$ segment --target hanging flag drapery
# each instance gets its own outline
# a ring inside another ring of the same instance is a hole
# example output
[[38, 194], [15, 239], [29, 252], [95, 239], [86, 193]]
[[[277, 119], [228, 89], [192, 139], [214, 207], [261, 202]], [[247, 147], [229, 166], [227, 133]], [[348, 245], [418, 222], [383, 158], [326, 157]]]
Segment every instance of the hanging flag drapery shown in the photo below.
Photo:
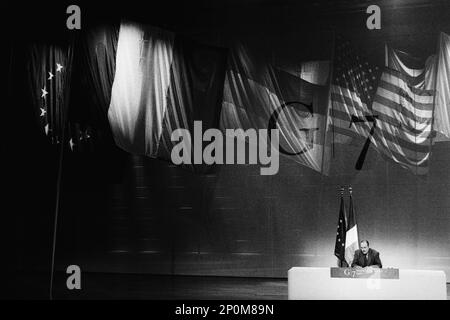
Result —
[[228, 62], [228, 68], [225, 83], [221, 119], [221, 129], [267, 129], [270, 121], [280, 132], [279, 144], [280, 154], [316, 171], [328, 174], [328, 163], [325, 159], [324, 153], [326, 122], [326, 87], [315, 85], [301, 79], [301, 68], [287, 72], [273, 66], [263, 53], [257, 54], [246, 45], [239, 43], [234, 43], [231, 47]]
[[378, 68], [370, 65], [367, 61], [363, 61], [350, 47], [348, 42], [336, 46], [335, 67], [331, 89], [330, 128], [333, 132], [333, 141], [338, 142], [347, 142], [349, 137], [361, 137], [367, 139], [363, 151], [371, 145], [385, 158], [393, 161], [415, 174], [420, 175], [427, 174], [431, 140], [433, 136], [431, 128], [433, 113], [433, 91], [422, 89], [416, 87], [417, 79], [406, 73], [387, 68], [386, 67], [380, 79], [378, 75]]
[[174, 34], [155, 28], [143, 30], [139, 25], [128, 23], [122, 23], [120, 28], [116, 58], [116, 71], [112, 89], [110, 106], [108, 112], [108, 117], [116, 144], [123, 149], [134, 154], [142, 154], [151, 157], [156, 157], [160, 138], [162, 133], [162, 126], [163, 118], [167, 108], [167, 93], [170, 83], [170, 68], [173, 58], [173, 50]]
[[29, 47], [30, 56], [28, 69], [29, 81], [31, 92], [32, 104], [34, 107], [39, 130], [47, 136], [52, 144], [58, 144], [62, 142], [63, 131], [67, 114], [69, 92], [70, 90], [70, 73], [72, 61], [73, 44], [59, 46], [55, 45], [37, 44]]
[[72, 151], [79, 151], [92, 150], [92, 126], [84, 125], [69, 119], [70, 110], [69, 104], [74, 104], [74, 111], [78, 105], [72, 101], [71, 86], [73, 72], [72, 71], [74, 52], [74, 46], [72, 41], [68, 44], [64, 45], [57, 45], [37, 44], [30, 47], [29, 71], [29, 82], [32, 89], [31, 97], [35, 108], [38, 121], [39, 130], [45, 134], [51, 144], [58, 145], [62, 143], [63, 135], [63, 130], [65, 130], [64, 137], [65, 149]]
[[280, 130], [280, 151], [298, 162], [320, 172], [327, 172], [328, 164], [323, 161], [326, 120], [326, 87], [314, 85], [301, 79], [302, 69], [298, 69], [298, 76], [274, 67], [267, 63], [260, 63], [260, 57], [255, 60], [243, 46], [232, 46], [231, 53], [228, 57], [228, 68], [224, 85], [225, 70], [227, 54], [226, 50], [197, 44], [160, 29], [123, 21], [120, 28], [117, 50], [116, 69], [108, 117], [115, 140], [118, 146], [127, 151], [136, 154], [143, 154], [155, 158], [170, 159], [170, 154], [174, 144], [171, 140], [171, 133], [177, 129], [189, 129], [192, 133], [194, 120], [202, 120], [203, 130], [219, 127], [225, 133], [227, 129], [268, 129], [272, 125]]
[[435, 107], [434, 114], [434, 130], [440, 132], [448, 138], [450, 138], [450, 36], [442, 32], [439, 39], [439, 50], [437, 56], [438, 62], [437, 66], [436, 87]]
[[359, 237], [356, 219], [356, 215], [353, 203], [352, 191], [350, 186], [350, 200], [348, 216], [347, 223], [346, 231], [345, 246], [345, 259], [348, 265], [351, 266], [354, 256], [355, 251], [359, 249]]
[[367, 138], [373, 125], [372, 121], [365, 121], [372, 115], [371, 106], [374, 97], [378, 82], [380, 71], [378, 67], [371, 64], [354, 50], [349, 42], [338, 37], [336, 42], [334, 59], [333, 64], [333, 77], [330, 90], [329, 130], [333, 133], [332, 137], [333, 143], [348, 143], [352, 138]]
[[111, 92], [115, 71], [115, 64], [119, 27], [118, 23], [110, 25], [104, 25], [83, 29], [78, 38], [74, 50], [74, 69], [72, 75], [72, 83], [71, 106], [68, 117], [69, 125], [69, 134], [72, 140], [70, 150], [77, 151], [92, 149], [106, 151], [105, 148], [115, 147], [107, 115], [111, 97]]
[[405, 52], [393, 48], [385, 44], [385, 67], [398, 71], [405, 75], [408, 79], [409, 84], [419, 89], [426, 89], [431, 90], [434, 86], [434, 78], [436, 55], [429, 56], [424, 65], [421, 59], [416, 58]]
[[[170, 160], [171, 149], [176, 142], [171, 142], [171, 133], [177, 129], [193, 129], [195, 119], [202, 121], [203, 129], [218, 128], [226, 61], [226, 50], [195, 43], [162, 29], [144, 26], [129, 22], [121, 22], [117, 49], [116, 70], [108, 113], [108, 117], [116, 144], [123, 149], [131, 153]], [[196, 170], [192, 164], [191, 169]]]
[[408, 83], [412, 86], [419, 89], [436, 90], [434, 120], [433, 129], [437, 134], [435, 141], [447, 141], [450, 136], [450, 86], [449, 82], [450, 68], [450, 37], [444, 33], [441, 33], [439, 37], [438, 53], [427, 58], [425, 64], [418, 59], [404, 52], [391, 48], [386, 45], [386, 67], [399, 71], [402, 74], [408, 79]]
[[408, 77], [401, 73], [392, 69], [386, 68], [383, 73], [377, 91], [373, 105], [373, 110], [378, 119], [377, 124], [375, 137], [372, 142], [380, 153], [414, 173], [420, 175], [428, 173], [429, 159], [432, 134], [433, 104], [433, 92], [429, 90], [418, 89], [410, 85]]

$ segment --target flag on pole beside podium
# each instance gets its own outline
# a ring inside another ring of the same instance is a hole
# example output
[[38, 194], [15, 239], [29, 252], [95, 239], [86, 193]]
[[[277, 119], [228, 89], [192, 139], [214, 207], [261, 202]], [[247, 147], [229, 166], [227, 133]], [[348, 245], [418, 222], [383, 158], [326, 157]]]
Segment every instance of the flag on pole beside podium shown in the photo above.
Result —
[[351, 265], [355, 252], [359, 247], [359, 240], [357, 226], [356, 218], [353, 203], [352, 195], [350, 190], [350, 201], [348, 218], [347, 223], [345, 243], [345, 259], [350, 267]]
[[339, 260], [339, 266], [341, 267], [344, 262], [345, 264], [345, 254], [346, 232], [346, 219], [345, 221], [346, 212], [343, 195], [343, 191], [341, 194], [340, 205], [339, 217], [336, 236], [335, 249], [334, 253], [335, 255]]

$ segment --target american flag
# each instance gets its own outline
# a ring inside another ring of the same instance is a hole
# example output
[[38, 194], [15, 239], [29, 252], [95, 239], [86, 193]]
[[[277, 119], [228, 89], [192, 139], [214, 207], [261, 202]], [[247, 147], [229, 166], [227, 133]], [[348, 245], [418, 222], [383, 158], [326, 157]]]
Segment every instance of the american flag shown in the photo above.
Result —
[[370, 144], [385, 158], [391, 160], [418, 175], [427, 174], [432, 132], [431, 128], [433, 113], [433, 92], [429, 90], [416, 89], [410, 81], [410, 77], [402, 72], [385, 68], [380, 78], [381, 70], [377, 66], [373, 66], [359, 56], [350, 46], [347, 41], [337, 45], [334, 66], [334, 74], [331, 89], [330, 127], [333, 132], [333, 142], [343, 141], [339, 135], [370, 139]]
[[340, 135], [361, 138], [366, 138], [373, 124], [369, 122], [362, 122], [357, 125], [353, 124], [355, 119], [365, 119], [372, 115], [371, 106], [376, 90], [380, 72], [380, 68], [371, 64], [364, 58], [356, 52], [349, 42], [338, 37], [336, 42], [335, 51], [335, 55], [333, 63], [333, 76], [331, 84], [331, 105], [329, 117], [329, 126], [333, 133], [333, 143], [348, 141]]
[[387, 68], [384, 69], [373, 103], [373, 111], [378, 117], [376, 141], [377, 149], [385, 156], [409, 170], [418, 175], [428, 174], [431, 140], [434, 136], [432, 129], [434, 90], [416, 89], [409, 81], [409, 77], [405, 74], [401, 72]]

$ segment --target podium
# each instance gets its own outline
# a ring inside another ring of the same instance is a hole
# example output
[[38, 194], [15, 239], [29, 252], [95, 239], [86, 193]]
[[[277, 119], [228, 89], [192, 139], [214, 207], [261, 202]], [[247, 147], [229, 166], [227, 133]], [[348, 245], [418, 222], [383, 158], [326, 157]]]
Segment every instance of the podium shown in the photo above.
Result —
[[447, 296], [446, 289], [446, 277], [443, 271], [421, 270], [385, 269], [361, 270], [349, 268], [323, 268], [293, 267], [288, 272], [288, 299], [291, 300], [446, 300]]

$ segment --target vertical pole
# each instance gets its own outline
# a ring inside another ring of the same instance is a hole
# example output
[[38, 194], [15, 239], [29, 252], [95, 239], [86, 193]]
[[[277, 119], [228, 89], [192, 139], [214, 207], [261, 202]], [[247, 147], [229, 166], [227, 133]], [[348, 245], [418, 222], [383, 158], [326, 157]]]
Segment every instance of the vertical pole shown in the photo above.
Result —
[[[62, 133], [59, 160], [56, 188], [55, 213], [53, 232], [52, 250], [51, 267], [50, 283], [49, 294], [49, 299], [53, 301], [53, 286], [54, 280], [55, 258], [56, 249], [57, 233], [58, 220], [60, 204], [60, 200], [62, 172], [63, 158], [65, 141], [65, 137], [67, 114], [67, 110], [65, 110], [65, 106], [69, 104], [69, 91], [64, 91], [64, 97], [62, 113]], [[75, 42], [75, 37], [74, 35], [70, 41], [67, 62], [67, 66], [72, 65], [73, 54], [73, 50]], [[64, 78], [64, 90], [66, 90], [66, 87], [70, 87], [70, 79], [71, 75], [67, 67], [67, 71]]]
[[51, 266], [50, 289], [49, 294], [50, 300], [53, 300], [53, 283], [54, 277], [55, 255], [56, 250], [57, 228], [59, 211], [60, 203], [60, 189], [61, 185], [62, 169], [65, 140], [65, 126], [63, 123], [62, 138], [60, 149], [59, 159], [58, 172], [56, 190], [55, 213], [53, 233], [52, 253]]
[[[344, 186], [340, 186], [340, 196], [343, 202], [344, 192]], [[345, 254], [344, 256], [344, 260], [339, 259], [339, 267], [341, 267], [341, 268], [345, 266], [344, 264], [345, 258]], [[344, 219], [346, 219], [345, 212], [344, 213]], [[344, 221], [345, 223], [346, 221], [346, 220]], [[345, 230], [344, 230], [345, 232], [347, 231]], [[345, 224], [346, 227], [346, 222]], [[344, 245], [345, 247], [345, 242]]]
[[388, 67], [389, 65], [388, 51], [388, 47], [386, 42], [385, 45], [385, 67]]

